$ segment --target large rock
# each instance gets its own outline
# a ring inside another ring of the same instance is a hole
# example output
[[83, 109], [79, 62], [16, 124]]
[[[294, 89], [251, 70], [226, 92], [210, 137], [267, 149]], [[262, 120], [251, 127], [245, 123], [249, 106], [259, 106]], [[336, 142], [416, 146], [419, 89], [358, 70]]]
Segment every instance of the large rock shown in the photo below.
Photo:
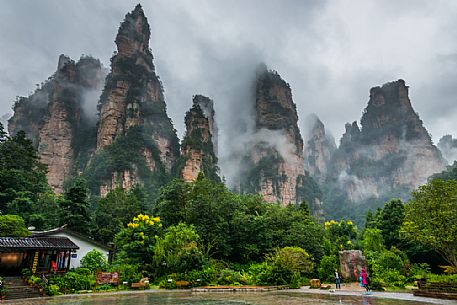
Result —
[[290, 86], [281, 78], [277, 72], [267, 70], [265, 66], [258, 70], [256, 83], [255, 116], [255, 131], [246, 157], [245, 157], [240, 190], [245, 193], [260, 193], [267, 202], [279, 202], [285, 205], [299, 202], [305, 198], [305, 191], [311, 178], [305, 175], [303, 151], [303, 141], [297, 124], [298, 118], [296, 107], [293, 101]]
[[324, 184], [330, 164], [331, 157], [337, 148], [333, 138], [326, 132], [324, 124], [321, 121], [316, 115], [312, 115], [307, 118], [307, 122], [309, 126], [305, 134], [304, 156], [305, 164], [305, 168], [320, 184]]
[[[116, 39], [117, 51], [111, 60], [111, 73], [107, 76], [105, 87], [99, 103], [100, 117], [97, 134], [97, 153], [116, 143], [116, 139], [129, 136], [128, 130], [134, 128], [140, 129], [144, 143], [133, 153], [141, 153], [149, 169], [161, 167], [169, 174], [179, 155], [179, 142], [176, 132], [166, 111], [162, 85], [155, 71], [152, 54], [149, 48], [150, 28], [141, 6], [137, 5], [133, 11], [127, 14], [119, 29]], [[135, 166], [120, 166], [110, 169], [112, 176], [104, 178], [103, 190], [126, 185], [123, 177], [129, 177], [129, 181], [141, 182], [142, 179], [135, 174]], [[142, 165], [137, 164], [141, 172]], [[128, 169], [128, 175], [122, 174]], [[134, 141], [131, 138], [123, 141]]]
[[419, 117], [412, 107], [408, 94], [408, 89], [403, 79], [370, 89], [370, 99], [361, 119], [361, 127], [355, 122], [346, 125], [346, 131], [341, 140], [340, 146], [333, 156], [331, 161], [332, 167], [329, 175], [334, 187], [330, 189], [332, 194], [339, 194], [340, 197], [333, 197], [333, 210], [338, 205], [340, 210], [351, 210], [339, 204], [345, 201], [352, 203], [362, 203], [371, 198], [389, 198], [393, 196], [405, 198], [409, 195], [410, 191], [425, 183], [432, 174], [443, 171], [446, 163], [440, 152], [433, 144], [430, 136]]
[[218, 175], [217, 158], [215, 154], [217, 142], [212, 141], [217, 138], [217, 126], [215, 125], [213, 103], [211, 99], [201, 95], [196, 95], [193, 100], [193, 106], [186, 114], [185, 120], [186, 128], [186, 133], [181, 146], [182, 153], [181, 160], [182, 166], [179, 170], [184, 181], [189, 182], [196, 180], [200, 172], [203, 172], [206, 177], [216, 181], [221, 181]]
[[89, 104], [95, 105], [101, 89], [105, 75], [103, 67], [99, 61], [90, 57], [83, 57], [76, 63], [65, 55], [60, 55], [57, 71], [31, 95], [26, 98], [21, 98], [14, 104], [14, 115], [9, 121], [9, 130], [11, 134], [15, 134], [20, 130], [24, 130], [26, 134], [33, 142], [37, 148], [42, 162], [48, 166], [47, 178], [50, 185], [56, 193], [62, 193], [64, 182], [73, 174], [75, 158], [80, 154], [81, 132], [87, 129], [93, 115], [84, 108]]
[[339, 251], [340, 269], [340, 274], [343, 279], [347, 279], [353, 281], [359, 281], [360, 274], [363, 269], [367, 270], [367, 264], [366, 259], [363, 255], [361, 250], [346, 250], [344, 251]]

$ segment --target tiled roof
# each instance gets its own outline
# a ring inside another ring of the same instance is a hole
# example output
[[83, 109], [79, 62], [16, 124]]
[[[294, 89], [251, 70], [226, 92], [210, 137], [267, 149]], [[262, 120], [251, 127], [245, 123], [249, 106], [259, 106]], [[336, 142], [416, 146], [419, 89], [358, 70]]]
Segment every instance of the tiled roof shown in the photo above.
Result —
[[79, 249], [79, 247], [69, 239], [65, 237], [28, 237], [22, 238], [4, 237], [0, 237], [0, 251], [6, 249]]

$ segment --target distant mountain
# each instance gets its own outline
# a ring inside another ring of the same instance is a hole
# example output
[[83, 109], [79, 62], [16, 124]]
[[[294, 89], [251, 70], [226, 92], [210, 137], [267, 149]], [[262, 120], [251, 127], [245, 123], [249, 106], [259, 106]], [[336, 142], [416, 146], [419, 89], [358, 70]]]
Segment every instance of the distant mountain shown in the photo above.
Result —
[[457, 160], [457, 139], [453, 139], [452, 135], [444, 135], [439, 141], [437, 145], [437, 146], [441, 151], [443, 155], [443, 157], [447, 160], [448, 164], [452, 164], [453, 162]]
[[337, 148], [333, 137], [329, 135], [320, 119], [315, 115], [311, 115], [305, 120], [308, 126], [306, 129], [305, 135], [304, 152], [305, 168], [320, 184], [324, 184], [327, 176], [330, 165], [331, 159]]
[[446, 163], [437, 147], [433, 145], [431, 138], [418, 115], [413, 109], [408, 94], [408, 88], [403, 80], [399, 80], [370, 89], [370, 99], [361, 119], [361, 129], [356, 122], [346, 125], [346, 131], [342, 137], [340, 145], [331, 160], [331, 166], [328, 177], [331, 187], [327, 193], [326, 204], [328, 213], [343, 215], [345, 210], [344, 205], [364, 205], [356, 209], [362, 210], [382, 204], [381, 202], [393, 196], [404, 198], [408, 197], [411, 190], [426, 182], [428, 177], [435, 173], [440, 172], [445, 168]]

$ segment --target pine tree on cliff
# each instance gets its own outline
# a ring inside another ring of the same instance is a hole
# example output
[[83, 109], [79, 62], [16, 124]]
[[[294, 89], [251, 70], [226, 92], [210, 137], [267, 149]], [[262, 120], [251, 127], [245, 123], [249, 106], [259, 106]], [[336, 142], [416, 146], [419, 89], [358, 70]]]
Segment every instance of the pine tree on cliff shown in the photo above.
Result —
[[111, 59], [111, 71], [106, 79], [105, 87], [99, 101], [100, 120], [98, 125], [97, 140], [97, 154], [91, 161], [86, 173], [89, 184], [94, 192], [100, 192], [103, 196], [109, 191], [117, 187], [131, 188], [136, 184], [141, 184], [153, 192], [170, 178], [171, 170], [179, 156], [179, 141], [171, 121], [167, 114], [162, 85], [155, 71], [152, 54], [149, 48], [150, 28], [141, 6], [137, 5], [133, 11], [127, 14], [119, 29], [116, 39], [117, 51]]

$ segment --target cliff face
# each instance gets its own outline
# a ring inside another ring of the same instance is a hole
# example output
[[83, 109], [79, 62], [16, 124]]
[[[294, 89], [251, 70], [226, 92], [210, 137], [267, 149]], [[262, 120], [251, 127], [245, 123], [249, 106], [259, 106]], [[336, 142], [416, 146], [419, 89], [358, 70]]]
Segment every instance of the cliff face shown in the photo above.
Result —
[[[162, 86], [153, 64], [153, 56], [149, 48], [150, 28], [141, 6], [137, 5], [131, 13], [127, 14], [119, 29], [116, 39], [117, 51], [111, 60], [111, 71], [106, 80], [105, 87], [99, 102], [100, 119], [97, 134], [97, 154], [113, 145], [119, 145], [119, 141], [125, 141], [124, 137], [130, 137], [130, 141], [139, 141], [133, 153], [140, 154], [138, 162], [144, 163], [155, 170], [159, 167], [169, 174], [179, 155], [179, 141], [170, 119], [167, 115]], [[144, 179], [135, 174], [133, 167], [144, 167], [137, 164], [121, 165], [109, 169], [111, 177], [103, 176], [105, 189], [125, 185], [124, 177], [130, 177], [129, 181], [142, 182]], [[132, 139], [133, 135], [128, 133], [131, 128], [137, 130], [132, 133], [143, 138]], [[128, 169], [129, 173], [124, 172]]]
[[457, 160], [457, 139], [453, 139], [452, 135], [444, 135], [439, 141], [437, 145], [437, 146], [441, 151], [448, 164], [452, 164], [453, 162]]
[[88, 93], [97, 92], [103, 84], [104, 72], [99, 61], [90, 57], [82, 57], [77, 63], [62, 54], [59, 59], [58, 68], [55, 74], [29, 97], [19, 99], [14, 106], [14, 115], [9, 121], [9, 132], [14, 134], [21, 130], [25, 130], [28, 137], [30, 137], [38, 149], [41, 161], [48, 166], [47, 178], [50, 185], [56, 193], [61, 193], [63, 189], [63, 184], [73, 171], [74, 162], [79, 150], [76, 143], [81, 131], [87, 127], [90, 114], [84, 111], [82, 107], [87, 103], [96, 104], [95, 100], [87, 102]]
[[248, 193], [259, 193], [269, 202], [278, 201], [285, 205], [298, 202], [304, 199], [304, 190], [308, 185], [308, 179], [304, 175], [303, 141], [297, 123], [298, 119], [296, 107], [293, 101], [290, 87], [276, 72], [263, 69], [258, 72], [256, 83], [255, 118], [255, 132], [249, 152], [244, 161], [246, 170], [242, 174], [241, 191]]
[[185, 120], [186, 128], [186, 133], [181, 146], [182, 154], [181, 159], [184, 167], [180, 170], [183, 181], [190, 182], [196, 180], [200, 172], [204, 173], [206, 177], [216, 181], [221, 181], [218, 175], [217, 158], [215, 153], [217, 142], [215, 144], [213, 139], [217, 139], [217, 128], [215, 125], [213, 103], [210, 99], [201, 95], [196, 95], [193, 100], [193, 106], [186, 114]]
[[330, 160], [336, 149], [334, 139], [327, 134], [324, 125], [317, 116], [313, 115], [306, 119], [309, 121], [310, 127], [306, 133], [304, 151], [305, 168], [320, 184], [324, 183], [326, 178], [328, 169], [330, 165]]
[[386, 194], [405, 195], [411, 190], [426, 182], [427, 178], [433, 174], [442, 171], [446, 165], [439, 150], [434, 146], [428, 133], [418, 115], [413, 109], [408, 94], [408, 89], [403, 79], [370, 89], [370, 99], [361, 119], [361, 129], [356, 122], [346, 125], [346, 131], [341, 140], [341, 144], [332, 159], [332, 166], [331, 177], [339, 186], [340, 190], [344, 192], [347, 199], [352, 202], [360, 202], [371, 197], [378, 198]]

